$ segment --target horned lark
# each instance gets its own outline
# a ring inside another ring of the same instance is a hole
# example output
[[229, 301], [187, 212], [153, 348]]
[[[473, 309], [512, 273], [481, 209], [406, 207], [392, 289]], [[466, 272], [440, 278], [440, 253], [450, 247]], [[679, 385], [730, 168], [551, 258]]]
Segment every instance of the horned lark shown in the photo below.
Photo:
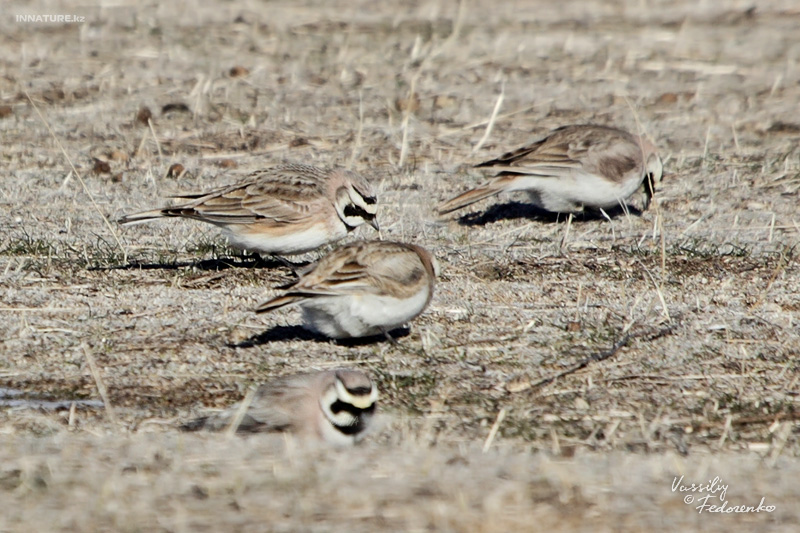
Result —
[[286, 292], [259, 305], [255, 312], [267, 312], [296, 303], [302, 307], [304, 326], [312, 331], [333, 338], [361, 337], [388, 332], [416, 317], [426, 308], [432, 298], [435, 280], [435, 261], [427, 251], [417, 245], [380, 241], [354, 242], [337, 248], [314, 265], [297, 280], [285, 287]]
[[283, 255], [307, 252], [341, 239], [358, 226], [367, 223], [378, 229], [376, 218], [377, 204], [376, 196], [368, 181], [357, 173], [339, 168], [328, 170], [306, 165], [288, 164], [256, 172], [241, 182], [207, 192], [178, 195], [174, 197], [191, 199], [186, 203], [124, 216], [118, 221], [122, 224], [133, 224], [164, 217], [181, 217], [199, 220], [221, 227], [232, 246], [250, 251]]
[[500, 172], [488, 183], [468, 191], [440, 205], [438, 210], [441, 215], [502, 192], [527, 191], [535, 205], [552, 212], [574, 213], [587, 208], [609, 208], [621, 204], [643, 186], [645, 195], [644, 210], [648, 208], [656, 186], [662, 178], [663, 166], [654, 146], [646, 139], [616, 128], [594, 125], [571, 125], [556, 129], [544, 138], [490, 161], [482, 163], [476, 167], [492, 167]]
[[[378, 395], [377, 387], [367, 375], [359, 371], [348, 369], [333, 370], [290, 375], [260, 386], [256, 391], [237, 428], [238, 432], [266, 432], [283, 431], [336, 445], [351, 445], [364, 436], [376, 411]], [[183, 430], [219, 430], [227, 428], [239, 414], [241, 403], [215, 415], [197, 419], [184, 425]]]

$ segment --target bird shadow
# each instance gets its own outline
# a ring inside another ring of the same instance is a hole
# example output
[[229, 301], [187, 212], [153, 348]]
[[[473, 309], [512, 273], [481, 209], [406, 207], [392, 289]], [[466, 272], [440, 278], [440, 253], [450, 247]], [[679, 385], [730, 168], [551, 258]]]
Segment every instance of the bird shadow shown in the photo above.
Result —
[[389, 332], [389, 336], [378, 334], [364, 337], [341, 339], [332, 339], [320, 334], [314, 333], [298, 325], [284, 326], [279, 325], [239, 342], [235, 343], [229, 343], [228, 346], [234, 348], [249, 348], [276, 342], [299, 341], [309, 341], [326, 344], [331, 343], [348, 347], [359, 347], [384, 342], [393, 342], [410, 334], [410, 329], [406, 327], [397, 328]]
[[[503, 220], [525, 219], [550, 224], [562, 222], [568, 218], [569, 214], [551, 212], [529, 203], [513, 201], [494, 205], [485, 211], [465, 214], [458, 219], [458, 223], [463, 226], [481, 226]], [[573, 221], [581, 221], [585, 222], [603, 220], [608, 219], [599, 209], [587, 209], [581, 212], [573, 214]], [[634, 206], [628, 205], [624, 206], [617, 206], [604, 210], [610, 219], [627, 213], [636, 216], [641, 216], [644, 212]]]
[[193, 261], [155, 261], [151, 262], [132, 260], [125, 264], [106, 266], [91, 267], [87, 270], [100, 271], [123, 270], [177, 270], [185, 268], [191, 268], [202, 271], [210, 271], [214, 272], [240, 268], [251, 269], [277, 269], [286, 268], [295, 273], [311, 264], [307, 262], [294, 263], [284, 259], [265, 258], [255, 255], [253, 256], [243, 256], [223, 257]]

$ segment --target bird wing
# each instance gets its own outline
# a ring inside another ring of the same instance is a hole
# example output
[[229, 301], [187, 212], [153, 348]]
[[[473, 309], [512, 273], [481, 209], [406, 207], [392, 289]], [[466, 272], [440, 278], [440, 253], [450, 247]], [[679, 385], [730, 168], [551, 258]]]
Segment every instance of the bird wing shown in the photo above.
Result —
[[[298, 410], [305, 406], [302, 400], [307, 400], [311, 383], [304, 374], [300, 374], [277, 380], [259, 387], [247, 412], [247, 422], [251, 422], [253, 431], [281, 431], [294, 429], [301, 414]], [[244, 432], [250, 428], [240, 426]]]
[[164, 209], [170, 213], [200, 219], [210, 222], [228, 224], [247, 224], [257, 222], [271, 221], [276, 224], [294, 224], [307, 220], [318, 212], [321, 201], [325, 198], [324, 176], [316, 168], [299, 165], [288, 165], [254, 173], [245, 181], [203, 193], [183, 195], [178, 197], [192, 199], [194, 201]]
[[629, 178], [631, 173], [635, 173], [644, 178], [644, 161], [642, 148], [635, 138], [627, 139], [621, 136], [608, 139], [603, 142], [596, 143], [588, 147], [582, 159], [582, 165], [584, 170], [589, 173], [603, 176], [615, 182], [623, 182]]
[[545, 138], [503, 155], [496, 159], [477, 165], [479, 167], [491, 167], [502, 173], [533, 175], [543, 177], [559, 178], [573, 173], [577, 170], [605, 176], [615, 181], [622, 180], [626, 174], [641, 165], [641, 149], [635, 138], [627, 132], [610, 127], [589, 125], [583, 126], [579, 125], [558, 128]]
[[558, 177], [572, 169], [580, 167], [579, 154], [569, 143], [561, 142], [552, 142], [549, 137], [535, 142], [513, 151], [508, 152], [497, 158], [477, 165], [477, 167], [491, 167], [501, 173], [535, 175], [545, 177]]
[[354, 243], [339, 248], [324, 257], [307, 273], [291, 287], [288, 295], [303, 295], [310, 296], [352, 294], [357, 293], [380, 293], [380, 286], [375, 281], [372, 265], [375, 259], [374, 254], [370, 254], [364, 243]]
[[286, 292], [262, 303], [254, 310], [259, 313], [267, 312], [298, 303], [306, 299], [321, 296], [335, 296], [351, 294], [381, 294], [385, 292], [385, 282], [377, 276], [371, 266], [374, 262], [371, 254], [359, 252], [364, 248], [365, 243], [358, 242], [338, 248], [304, 270], [300, 278], [282, 287]]

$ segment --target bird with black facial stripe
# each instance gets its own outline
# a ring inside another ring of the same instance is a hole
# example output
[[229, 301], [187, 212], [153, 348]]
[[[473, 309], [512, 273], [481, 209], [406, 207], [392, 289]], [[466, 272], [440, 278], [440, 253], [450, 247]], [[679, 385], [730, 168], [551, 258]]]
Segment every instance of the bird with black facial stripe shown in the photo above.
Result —
[[370, 183], [358, 173], [341, 168], [327, 170], [312, 166], [297, 164], [286, 164], [253, 173], [243, 181], [209, 191], [176, 195], [191, 201], [159, 209], [124, 216], [118, 221], [124, 225], [139, 223], [166, 217], [183, 217], [212, 224], [221, 227], [232, 246], [249, 251], [277, 255], [291, 255], [311, 251], [341, 239], [354, 229], [366, 223], [378, 230], [377, 213], [377, 197]]
[[586, 124], [558, 127], [548, 135], [520, 148], [478, 165], [498, 172], [491, 181], [469, 190], [441, 204], [438, 209], [440, 214], [446, 214], [503, 192], [525, 191], [534, 205], [555, 213], [576, 213], [588, 209], [604, 209], [622, 205], [639, 190], [643, 193], [642, 210], [648, 209], [657, 185], [662, 181], [663, 163], [655, 147], [647, 138], [614, 127]]
[[[378, 389], [369, 376], [358, 370], [340, 368], [331, 370], [290, 375], [260, 386], [256, 391], [237, 428], [237, 432], [288, 432], [300, 437], [323, 442], [336, 446], [346, 446], [354, 444], [363, 438], [369, 428], [377, 409]], [[241, 406], [237, 404], [223, 412], [194, 420], [181, 427], [185, 430], [220, 430], [229, 427], [238, 414]]]

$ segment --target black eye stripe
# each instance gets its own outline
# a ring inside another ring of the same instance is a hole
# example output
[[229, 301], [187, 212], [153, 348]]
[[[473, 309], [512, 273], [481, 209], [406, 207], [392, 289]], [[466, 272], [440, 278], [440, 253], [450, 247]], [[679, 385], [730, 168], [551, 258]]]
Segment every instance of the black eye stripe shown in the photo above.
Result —
[[345, 390], [349, 393], [355, 396], [369, 396], [372, 391], [372, 387], [362, 386], [351, 388], [345, 387]]
[[334, 428], [344, 435], [356, 435], [364, 430], [366, 426], [367, 420], [374, 412], [376, 408], [375, 402], [365, 409], [358, 408], [346, 402], [337, 399], [330, 407], [331, 413], [335, 416], [342, 412], [346, 412], [355, 418], [353, 425], [343, 425], [339, 424], [334, 420], [329, 418], [329, 421]]
[[368, 213], [366, 210], [360, 207], [353, 204], [349, 204], [344, 207], [343, 212], [345, 216], [350, 217], [359, 217], [367, 220], [371, 220], [375, 218], [375, 214]]
[[356, 192], [361, 196], [365, 203], [369, 205], [373, 205], [377, 203], [377, 199], [376, 197], [367, 195], [360, 191], [361, 190], [356, 189]]

